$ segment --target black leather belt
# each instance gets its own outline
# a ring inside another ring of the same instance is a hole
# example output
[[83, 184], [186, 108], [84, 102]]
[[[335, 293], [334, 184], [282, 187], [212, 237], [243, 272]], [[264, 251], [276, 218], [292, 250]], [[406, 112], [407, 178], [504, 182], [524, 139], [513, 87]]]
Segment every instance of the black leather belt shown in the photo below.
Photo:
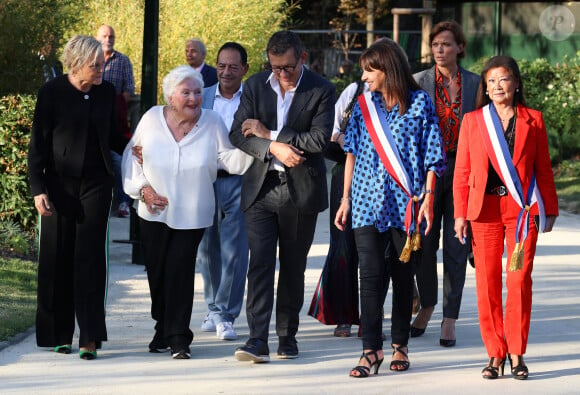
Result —
[[219, 169], [217, 172], [217, 176], [218, 178], [229, 177], [233, 175], [222, 169]]
[[287, 177], [286, 173], [282, 171], [271, 170], [267, 172], [266, 179], [269, 182], [275, 185], [280, 185], [286, 183]]
[[491, 195], [501, 196], [505, 196], [508, 195], [508, 192], [506, 187], [504, 186], [495, 186], [497, 187], [488, 188], [485, 193]]

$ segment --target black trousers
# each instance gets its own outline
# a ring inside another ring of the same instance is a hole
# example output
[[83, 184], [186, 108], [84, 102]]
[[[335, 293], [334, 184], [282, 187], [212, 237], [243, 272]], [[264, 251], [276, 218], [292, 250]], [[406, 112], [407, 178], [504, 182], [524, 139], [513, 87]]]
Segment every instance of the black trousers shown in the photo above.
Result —
[[433, 216], [433, 223], [431, 231], [423, 239], [421, 254], [421, 259], [417, 260], [416, 271], [417, 285], [422, 307], [436, 306], [438, 297], [437, 254], [439, 247], [442, 225], [443, 221], [443, 266], [444, 270], [443, 289], [443, 317], [457, 319], [459, 314], [465, 280], [468, 248], [471, 243], [469, 239], [464, 246], [455, 238], [454, 223], [453, 188], [453, 178], [455, 163], [455, 157], [449, 157], [446, 169], [442, 177], [437, 180], [434, 193]]
[[297, 210], [291, 200], [285, 181], [269, 174], [259, 194], [253, 205], [244, 212], [250, 250], [250, 258], [248, 274], [246, 312], [251, 337], [267, 341], [274, 300], [274, 285], [276, 265], [276, 247], [279, 246], [279, 257], [280, 265], [277, 289], [276, 314], [276, 332], [278, 336], [293, 336], [298, 332], [299, 315], [304, 299], [304, 276], [307, 260], [307, 255], [313, 240], [317, 216], [317, 213], [304, 213]]
[[36, 327], [37, 345], [43, 347], [52, 347], [65, 344], [71, 344], [75, 328], [75, 315], [80, 330], [79, 347], [85, 347], [90, 342], [96, 342], [99, 347], [101, 342], [107, 340], [107, 334], [105, 320], [105, 296], [108, 266], [107, 243], [107, 227], [112, 195], [113, 178], [105, 174], [92, 177], [79, 178], [64, 178], [47, 175], [47, 188], [54, 215], [41, 217], [40, 226]]
[[139, 219], [141, 239], [151, 298], [151, 315], [156, 322], [155, 329], [159, 337], [165, 339], [172, 348], [176, 350], [187, 348], [193, 340], [193, 333], [189, 327], [193, 305], [195, 270], [195, 264], [197, 251], [205, 229], [172, 229], [163, 223]]
[[393, 289], [391, 323], [391, 336], [393, 344], [404, 345], [408, 343], [412, 310], [413, 276], [412, 260], [416, 258], [416, 252], [411, 253], [411, 262], [406, 263], [400, 262], [399, 257], [406, 240], [405, 232], [393, 228], [381, 234], [373, 225], [354, 229], [355, 238], [359, 259], [360, 285], [361, 318], [363, 349], [382, 350], [382, 322], [383, 318], [382, 311], [390, 274]]

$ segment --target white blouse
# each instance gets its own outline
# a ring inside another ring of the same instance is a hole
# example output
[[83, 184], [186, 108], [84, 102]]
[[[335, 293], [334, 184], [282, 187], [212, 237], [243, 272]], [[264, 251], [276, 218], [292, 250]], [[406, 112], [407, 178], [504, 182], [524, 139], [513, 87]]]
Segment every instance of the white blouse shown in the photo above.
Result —
[[[243, 174], [251, 165], [253, 158], [231, 145], [228, 136], [228, 131], [219, 114], [212, 110], [204, 109], [197, 123], [189, 133], [179, 142], [174, 139], [163, 114], [163, 106], [154, 106], [144, 114], [138, 125], [134, 134], [124, 151], [122, 165], [123, 188], [127, 194], [138, 201], [137, 212], [140, 217], [149, 221], [162, 222], [175, 229], [197, 229], [212, 226], [215, 207], [213, 184], [216, 178], [218, 166], [233, 174]], [[168, 199], [168, 205], [154, 214], [149, 212], [144, 202], [139, 200], [141, 188], [149, 184], [158, 194]], [[139, 164], [132, 152], [133, 146], [142, 146], [143, 164]]]

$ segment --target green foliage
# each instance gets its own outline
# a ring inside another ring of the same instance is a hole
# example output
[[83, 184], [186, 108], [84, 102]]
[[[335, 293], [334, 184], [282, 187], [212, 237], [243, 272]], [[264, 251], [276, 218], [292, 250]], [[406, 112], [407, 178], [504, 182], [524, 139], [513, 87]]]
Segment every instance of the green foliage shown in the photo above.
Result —
[[27, 153], [36, 97], [29, 95], [25, 96], [17, 95], [13, 96], [0, 97], [0, 197], [0, 220], [9, 219], [28, 231], [35, 227], [36, 213], [29, 190], [27, 178]]
[[[205, 61], [211, 65], [215, 65], [219, 48], [225, 41], [237, 41], [247, 49], [250, 66], [248, 76], [260, 70], [265, 59], [264, 52], [268, 40], [271, 34], [281, 29], [290, 6], [283, 0], [231, 0], [219, 2], [212, 0], [174, 0], [160, 2], [159, 18], [158, 101], [162, 102], [161, 80], [172, 68], [185, 63], [185, 43], [187, 39], [197, 37], [205, 43], [208, 53]], [[67, 31], [67, 39], [76, 34], [95, 34], [99, 25], [105, 23], [114, 27], [116, 32], [116, 41], [115, 48], [129, 57], [133, 64], [137, 92], [141, 88], [143, 34], [144, 0], [94, 0], [89, 2], [79, 3], [75, 6], [79, 17], [78, 22], [70, 25]]]
[[0, 341], [5, 340], [31, 327], [34, 323], [36, 304], [37, 272], [37, 266], [34, 262], [11, 258], [5, 258], [0, 255]]
[[51, 66], [56, 60], [56, 53], [62, 41], [65, 26], [75, 21], [76, 17], [69, 6], [76, 2], [72, 0], [2, 0], [0, 7], [0, 25], [3, 29], [0, 38], [0, 95], [36, 93], [39, 87], [43, 84], [44, 80], [42, 67], [43, 63], [40, 59], [40, 54], [44, 57], [46, 64]]
[[21, 255], [28, 254], [30, 251], [29, 239], [27, 238], [25, 233], [19, 225], [12, 221], [8, 220], [0, 220], [0, 249], [5, 253]]
[[565, 159], [572, 158], [580, 153], [580, 52], [572, 59], [565, 58], [562, 63], [552, 67], [545, 58], [532, 61], [523, 60], [519, 62], [525, 86], [525, 93], [529, 106], [542, 111], [548, 134], [550, 146], [550, 154], [553, 162], [557, 163]]
[[[561, 63], [553, 66], [545, 59], [541, 58], [532, 61], [524, 60], [517, 60], [522, 76], [524, 87], [524, 92], [528, 106], [542, 112], [548, 134], [550, 155], [553, 163], [559, 163], [563, 161], [580, 155], [580, 52], [573, 58], [565, 57]], [[486, 59], [481, 59], [470, 67], [471, 71], [480, 74]]]

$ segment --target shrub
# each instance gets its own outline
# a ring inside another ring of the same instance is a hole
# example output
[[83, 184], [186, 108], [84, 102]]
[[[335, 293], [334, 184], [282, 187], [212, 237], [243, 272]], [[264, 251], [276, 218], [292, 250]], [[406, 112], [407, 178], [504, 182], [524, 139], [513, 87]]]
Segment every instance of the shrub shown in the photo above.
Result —
[[0, 97], [0, 192], [0, 221], [9, 220], [17, 224], [26, 231], [34, 229], [36, 225], [36, 212], [27, 182], [27, 153], [36, 97], [17, 95]]
[[[553, 163], [557, 164], [564, 160], [574, 158], [580, 154], [580, 51], [573, 59], [565, 57], [562, 63], [553, 66], [547, 60], [542, 58], [531, 61], [525, 60], [517, 60], [524, 83], [526, 100], [529, 107], [542, 111], [548, 135], [550, 155]], [[480, 74], [486, 59], [481, 59], [470, 67], [471, 71]]]

